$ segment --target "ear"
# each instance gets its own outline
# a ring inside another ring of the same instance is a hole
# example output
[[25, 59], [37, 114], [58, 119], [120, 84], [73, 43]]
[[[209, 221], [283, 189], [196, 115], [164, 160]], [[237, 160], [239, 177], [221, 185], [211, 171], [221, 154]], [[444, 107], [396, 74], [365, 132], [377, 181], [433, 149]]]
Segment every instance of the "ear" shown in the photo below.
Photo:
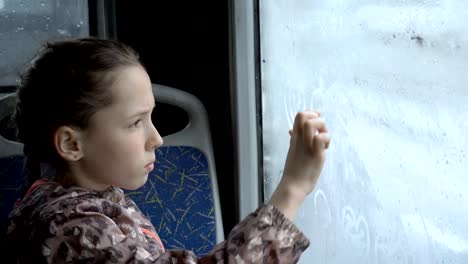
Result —
[[69, 161], [77, 161], [83, 157], [83, 152], [81, 138], [81, 132], [79, 129], [68, 126], [60, 126], [54, 134], [54, 144], [56, 149], [58, 153], [64, 160]]

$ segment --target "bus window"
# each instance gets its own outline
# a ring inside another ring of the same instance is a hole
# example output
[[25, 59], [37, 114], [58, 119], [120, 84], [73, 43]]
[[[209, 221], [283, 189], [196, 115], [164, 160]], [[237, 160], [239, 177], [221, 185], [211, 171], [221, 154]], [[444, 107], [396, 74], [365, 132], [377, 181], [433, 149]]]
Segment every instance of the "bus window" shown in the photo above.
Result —
[[89, 35], [88, 5], [88, 1], [32, 0], [0, 0], [0, 73], [0, 86], [15, 86], [18, 76], [33, 57], [38, 48], [47, 40], [56, 40], [74, 37], [83, 37]]
[[315, 192], [305, 202], [297, 219], [298, 226], [313, 240], [311, 249], [305, 252], [300, 263], [468, 263], [467, 159], [468, 139], [467, 111], [468, 29], [463, 22], [468, 7], [465, 0], [441, 1], [304, 1], [261, 1], [261, 44], [263, 119], [265, 188], [266, 198], [272, 193], [277, 181], [289, 142], [283, 135], [283, 127], [292, 127], [296, 111], [309, 108], [321, 110], [332, 138], [325, 167]]

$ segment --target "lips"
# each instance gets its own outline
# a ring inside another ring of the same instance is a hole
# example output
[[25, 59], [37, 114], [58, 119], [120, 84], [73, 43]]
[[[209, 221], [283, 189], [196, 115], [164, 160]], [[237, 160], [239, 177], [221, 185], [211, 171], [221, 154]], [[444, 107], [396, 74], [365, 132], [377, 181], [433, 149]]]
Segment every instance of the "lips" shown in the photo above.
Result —
[[145, 166], [145, 169], [149, 172], [151, 172], [154, 168], [154, 162], [155, 161], [151, 162]]

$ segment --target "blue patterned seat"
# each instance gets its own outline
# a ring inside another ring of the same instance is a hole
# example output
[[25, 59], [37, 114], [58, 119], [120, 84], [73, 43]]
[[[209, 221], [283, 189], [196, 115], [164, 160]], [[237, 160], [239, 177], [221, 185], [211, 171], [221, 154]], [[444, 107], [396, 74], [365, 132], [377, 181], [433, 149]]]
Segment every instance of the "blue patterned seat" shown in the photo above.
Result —
[[24, 167], [24, 157], [20, 155], [11, 156], [0, 158], [0, 230], [4, 230], [9, 212], [12, 210], [15, 203], [20, 197], [21, 193], [21, 186], [25, 179], [26, 175], [23, 173]]
[[[4, 234], [4, 229], [6, 224], [6, 220], [16, 201], [20, 198], [22, 185], [25, 181], [26, 174], [24, 173], [24, 158], [22, 154], [22, 145], [5, 139], [0, 133], [0, 239]], [[2, 122], [8, 119], [15, 106], [15, 96], [12, 94], [8, 95], [0, 95], [0, 120], [2, 125], [8, 125], [8, 122]], [[7, 130], [2, 127], [1, 126], [0, 131], [4, 131]]]
[[154, 170], [149, 176], [147, 183], [139, 189], [128, 194], [138, 205], [145, 215], [151, 219], [163, 243], [168, 249], [179, 248], [192, 249], [197, 255], [205, 255], [216, 243], [215, 211], [207, 159], [201, 151], [192, 147], [162, 147], [156, 151], [156, 161]]

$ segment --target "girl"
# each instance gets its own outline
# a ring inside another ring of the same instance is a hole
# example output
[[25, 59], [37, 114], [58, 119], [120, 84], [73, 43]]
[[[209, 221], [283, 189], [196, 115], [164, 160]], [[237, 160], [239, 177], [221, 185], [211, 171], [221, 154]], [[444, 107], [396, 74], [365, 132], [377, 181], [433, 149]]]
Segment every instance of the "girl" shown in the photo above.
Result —
[[[295, 263], [309, 244], [308, 240], [297, 228], [292, 221], [297, 210], [307, 195], [314, 189], [325, 159], [325, 152], [330, 140], [324, 123], [317, 112], [309, 111], [298, 113], [292, 130], [289, 150], [283, 176], [269, 203], [263, 205], [236, 226], [225, 241], [219, 244], [206, 256], [198, 258], [189, 250], [166, 251], [151, 223], [121, 189], [134, 190], [144, 185], [155, 160], [155, 150], [164, 143], [150, 119], [154, 103], [150, 78], [133, 50], [118, 42], [90, 38], [48, 43], [25, 75], [17, 93], [18, 99], [15, 116], [18, 129], [18, 138], [24, 145], [24, 152], [31, 175], [30, 189], [10, 214], [5, 251], [13, 263], [60, 263], [67, 262], [100, 263]], [[54, 177], [48, 180], [41, 178], [41, 164], [52, 166], [56, 172]]]

